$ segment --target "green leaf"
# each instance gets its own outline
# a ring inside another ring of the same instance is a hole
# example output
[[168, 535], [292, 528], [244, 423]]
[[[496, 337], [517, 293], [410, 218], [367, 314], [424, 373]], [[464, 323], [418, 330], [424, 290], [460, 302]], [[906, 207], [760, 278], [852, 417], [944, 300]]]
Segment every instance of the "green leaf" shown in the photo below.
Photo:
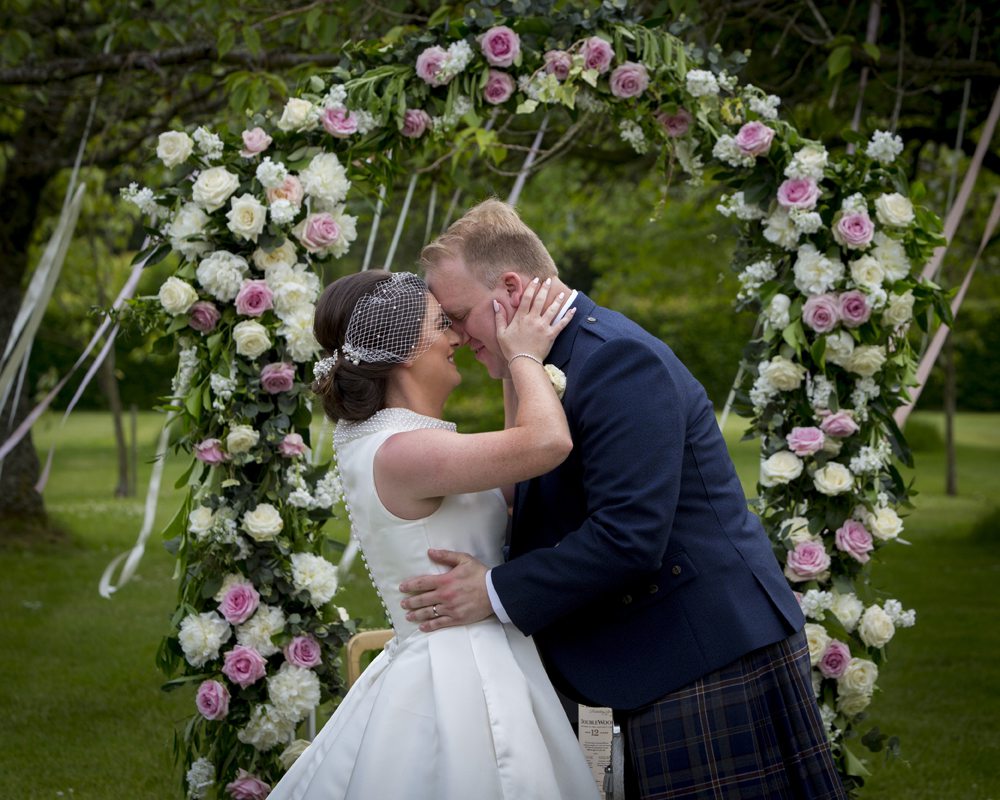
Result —
[[231, 50], [235, 43], [235, 31], [232, 27], [225, 25], [220, 29], [216, 45], [218, 58], [221, 59]]
[[880, 48], [874, 43], [865, 42], [862, 47], [866, 54], [873, 60], [878, 61], [880, 57]]
[[515, 113], [519, 115], [522, 114], [530, 114], [534, 112], [538, 105], [538, 101], [530, 99], [524, 101], [518, 105]]
[[833, 78], [847, 69], [851, 62], [851, 45], [844, 45], [835, 48], [831, 53], [828, 59], [827, 65], [828, 69], [828, 77]]
[[250, 51], [254, 56], [258, 56], [262, 53], [263, 49], [260, 35], [256, 29], [251, 26], [245, 26], [242, 31], [244, 41]]

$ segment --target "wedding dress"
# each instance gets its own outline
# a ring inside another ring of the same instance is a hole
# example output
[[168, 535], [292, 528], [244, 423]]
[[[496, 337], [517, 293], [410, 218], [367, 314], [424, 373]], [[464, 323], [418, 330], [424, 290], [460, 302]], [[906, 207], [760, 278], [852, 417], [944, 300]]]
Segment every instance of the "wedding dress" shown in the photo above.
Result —
[[493, 617], [471, 625], [446, 628], [427, 634], [405, 619], [398, 584], [407, 577], [445, 571], [426, 557], [429, 547], [469, 552], [490, 567], [499, 564], [507, 517], [504, 496], [497, 490], [446, 497], [436, 512], [421, 520], [407, 520], [394, 516], [381, 503], [374, 489], [373, 464], [377, 449], [393, 433], [429, 427], [454, 428], [451, 424], [403, 409], [384, 409], [362, 423], [339, 424], [333, 438], [353, 529], [396, 636], [364, 671], [324, 728], [269, 795], [270, 800], [328, 800], [343, 798], [410, 800], [585, 800], [598, 797], [595, 782], [559, 701], [546, 676], [532, 640]]

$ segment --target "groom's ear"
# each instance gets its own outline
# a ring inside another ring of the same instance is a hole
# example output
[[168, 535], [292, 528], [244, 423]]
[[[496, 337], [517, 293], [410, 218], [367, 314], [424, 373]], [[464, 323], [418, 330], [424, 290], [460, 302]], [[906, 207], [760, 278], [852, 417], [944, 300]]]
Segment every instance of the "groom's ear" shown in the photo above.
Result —
[[516, 309], [519, 305], [524, 290], [525, 284], [524, 280], [521, 275], [512, 271], [502, 273], [500, 281], [503, 288], [507, 296], [511, 307]]

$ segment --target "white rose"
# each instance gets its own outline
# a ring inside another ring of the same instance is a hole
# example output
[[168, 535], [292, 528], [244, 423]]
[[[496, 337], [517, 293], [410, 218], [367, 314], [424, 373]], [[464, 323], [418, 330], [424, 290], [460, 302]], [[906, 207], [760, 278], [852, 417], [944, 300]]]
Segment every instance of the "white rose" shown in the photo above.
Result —
[[196, 180], [192, 189], [192, 199], [209, 212], [215, 211], [223, 206], [234, 192], [239, 188], [239, 179], [237, 175], [229, 172], [223, 167], [214, 167], [202, 171]]
[[849, 633], [854, 630], [864, 610], [864, 605], [853, 593], [843, 594], [834, 593], [831, 610], [838, 620]]
[[902, 279], [909, 275], [911, 269], [911, 265], [902, 244], [886, 234], [880, 231], [873, 236], [874, 249], [870, 252], [881, 264], [889, 281], [894, 282]]
[[251, 426], [241, 424], [232, 426], [226, 440], [226, 447], [228, 452], [232, 454], [244, 453], [248, 451], [258, 443], [261, 434]]
[[196, 276], [199, 282], [208, 292], [221, 301], [229, 302], [235, 299], [242, 285], [245, 276], [249, 268], [247, 262], [241, 257], [227, 251], [220, 250], [212, 253], [200, 262], [196, 270]]
[[914, 296], [912, 291], [907, 291], [901, 295], [894, 294], [890, 295], [887, 306], [882, 314], [882, 320], [884, 324], [896, 327], [906, 324], [912, 319], [913, 314]]
[[255, 321], [249, 320], [238, 323], [233, 330], [233, 338], [236, 344], [237, 353], [250, 358], [255, 359], [271, 348], [271, 342], [266, 327]]
[[867, 659], [857, 658], [851, 658], [846, 670], [838, 679], [838, 691], [849, 694], [869, 694], [873, 692], [878, 675], [878, 669], [874, 662]]
[[307, 130], [315, 127], [318, 121], [320, 112], [310, 101], [299, 98], [290, 98], [283, 109], [282, 115], [277, 124], [282, 131], [298, 131]]
[[856, 285], [869, 289], [875, 289], [880, 288], [885, 277], [885, 272], [877, 259], [870, 255], [865, 255], [850, 263], [850, 275]]
[[798, 477], [803, 472], [803, 461], [791, 451], [784, 450], [774, 453], [760, 464], [760, 482], [765, 488], [788, 483]]
[[175, 277], [169, 277], [161, 286], [158, 294], [158, 298], [164, 310], [175, 316], [187, 312], [198, 298], [196, 290], [183, 280]]
[[337, 569], [333, 564], [320, 556], [309, 553], [293, 553], [291, 557], [292, 565], [292, 576], [293, 584], [297, 590], [307, 592], [310, 596], [310, 601], [313, 606], [318, 608], [326, 604], [336, 593], [338, 586]]
[[211, 508], [204, 506], [199, 506], [189, 513], [188, 520], [188, 531], [199, 536], [206, 534], [211, 528], [215, 520], [215, 515]]
[[[306, 169], [300, 173], [300, 179], [306, 193], [327, 203], [332, 205], [341, 203], [345, 199], [351, 184], [346, 175], [346, 171], [334, 153], [323, 153], [314, 157]], [[316, 211], [321, 209], [312, 209]]]
[[273, 267], [280, 266], [293, 267], [298, 262], [296, 247], [290, 239], [285, 239], [282, 245], [269, 251], [260, 248], [254, 251], [252, 259], [256, 267], [265, 273]]
[[283, 521], [279, 511], [272, 505], [268, 503], [260, 503], [251, 511], [245, 512], [242, 519], [242, 527], [255, 541], [262, 542], [272, 540], [283, 530]]
[[882, 540], [889, 540], [897, 537], [903, 531], [903, 522], [895, 511], [891, 508], [886, 507], [877, 509], [873, 514], [869, 514], [866, 518], [866, 526], [872, 535]]
[[843, 330], [839, 330], [825, 337], [825, 353], [824, 357], [826, 362], [842, 366], [846, 365], [855, 348], [854, 340], [848, 332]]
[[844, 366], [849, 371], [865, 377], [869, 377], [880, 371], [886, 360], [885, 347], [872, 345], [862, 345], [855, 348]]
[[783, 523], [782, 528], [783, 534], [793, 545], [810, 541], [819, 541], [819, 537], [812, 535], [809, 530], [809, 521], [806, 517], [796, 516], [790, 518]]
[[791, 302], [789, 297], [781, 292], [773, 296], [765, 313], [768, 321], [775, 329], [781, 330], [789, 324], [789, 311]]
[[174, 167], [184, 162], [191, 154], [193, 150], [193, 141], [186, 133], [178, 131], [168, 131], [160, 134], [158, 138], [157, 155], [168, 168]]
[[283, 750], [279, 757], [280, 762], [285, 770], [289, 770], [296, 760], [305, 750], [309, 745], [311, 741], [304, 739], [295, 739]]
[[760, 372], [766, 375], [766, 379], [776, 388], [782, 391], [791, 391], [799, 388], [806, 374], [806, 368], [782, 356], [776, 356], [760, 368]]
[[822, 452], [832, 457], [836, 457], [840, 452], [843, 446], [843, 441], [830, 436], [826, 436], [823, 443]]
[[876, 214], [879, 221], [884, 225], [895, 227], [906, 227], [912, 224], [914, 220], [914, 210], [911, 201], [899, 193], [881, 194], [875, 201]]
[[841, 494], [852, 489], [853, 485], [853, 476], [847, 467], [837, 462], [829, 462], [815, 472], [813, 479], [814, 485], [819, 492], [831, 496]]
[[850, 717], [858, 714], [868, 707], [871, 701], [871, 694], [840, 693], [837, 699], [837, 708], [838, 712]]
[[808, 243], [799, 248], [796, 260], [793, 269], [795, 287], [805, 294], [823, 294], [844, 276], [844, 265], [839, 259], [832, 260], [816, 249], [814, 245]]
[[286, 617], [280, 607], [265, 605], [261, 605], [250, 619], [238, 627], [236, 632], [238, 644], [253, 648], [265, 658], [279, 652], [280, 648], [272, 641], [272, 637], [283, 632], [286, 625]]
[[318, 676], [313, 671], [285, 662], [276, 674], [267, 679], [268, 697], [278, 712], [294, 722], [298, 722], [305, 718], [320, 702], [320, 684]]
[[207, 251], [210, 247], [209, 243], [200, 239], [203, 235], [209, 220], [208, 215], [196, 203], [185, 203], [179, 210], [174, 218], [166, 227], [165, 232], [170, 239], [171, 247], [176, 251], [188, 258], [195, 258]]
[[232, 632], [228, 623], [217, 613], [212, 611], [185, 617], [181, 624], [178, 639], [187, 661], [194, 667], [199, 667], [211, 660], [218, 658], [220, 648], [230, 637]]
[[870, 647], [882, 647], [891, 640], [895, 632], [895, 627], [892, 620], [880, 606], [870, 606], [864, 611], [858, 626], [858, 633], [863, 642]]
[[248, 193], [231, 200], [231, 206], [226, 216], [229, 221], [227, 227], [238, 237], [255, 243], [266, 222], [266, 208], [252, 195]]
[[814, 623], [806, 623], [804, 630], [806, 637], [809, 650], [810, 661], [813, 666], [819, 663], [826, 648], [831, 640], [831, 638], [822, 625]]

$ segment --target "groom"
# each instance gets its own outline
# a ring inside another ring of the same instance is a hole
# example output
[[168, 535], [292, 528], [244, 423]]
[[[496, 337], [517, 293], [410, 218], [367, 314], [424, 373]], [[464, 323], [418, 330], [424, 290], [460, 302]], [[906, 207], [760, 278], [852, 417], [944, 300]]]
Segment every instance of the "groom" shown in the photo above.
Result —
[[402, 604], [425, 631], [478, 621], [494, 614], [535, 639], [555, 687], [577, 702], [612, 708], [626, 740], [626, 792], [629, 798], [773, 797], [844, 798], [813, 693], [802, 615], [757, 518], [750, 513], [706, 393], [667, 346], [621, 315], [603, 308], [561, 282], [546, 247], [509, 205], [490, 199], [471, 210], [421, 253], [429, 286], [476, 357], [494, 378], [505, 380], [505, 403], [513, 402], [507, 363], [496, 340], [493, 301], [498, 300], [510, 318], [531, 278], [553, 277], [550, 298], [563, 291], [577, 314], [556, 341], [546, 361], [566, 374], [564, 404], [574, 442], [573, 452], [558, 469], [516, 486], [509, 561], [489, 571], [468, 554], [433, 550], [430, 557], [451, 569], [443, 574], [410, 578], [400, 588], [410, 595]]

